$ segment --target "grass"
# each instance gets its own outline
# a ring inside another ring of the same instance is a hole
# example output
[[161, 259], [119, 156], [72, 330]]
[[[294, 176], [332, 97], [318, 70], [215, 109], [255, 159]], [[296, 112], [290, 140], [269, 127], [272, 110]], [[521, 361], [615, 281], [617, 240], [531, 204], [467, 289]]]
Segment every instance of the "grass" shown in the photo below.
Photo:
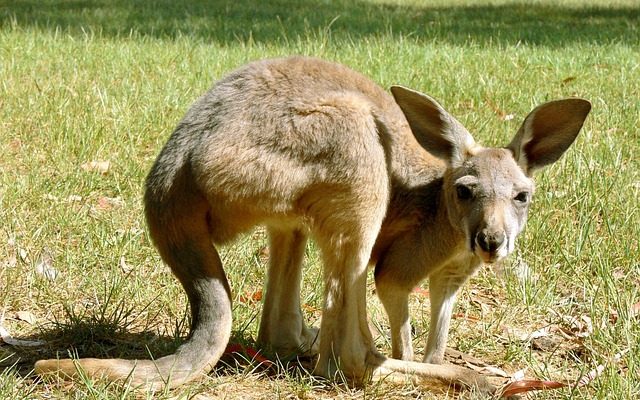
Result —
[[[191, 102], [228, 71], [252, 59], [291, 54], [308, 54], [342, 62], [364, 73], [385, 87], [398, 83], [427, 92], [437, 98], [485, 144], [505, 144], [532, 107], [546, 100], [575, 95], [592, 100], [593, 110], [579, 139], [561, 162], [538, 175], [538, 188], [527, 229], [519, 241], [519, 250], [499, 271], [484, 269], [461, 293], [448, 345], [511, 372], [524, 369], [528, 377], [561, 380], [577, 378], [624, 350], [631, 350], [589, 385], [535, 394], [540, 399], [637, 398], [640, 393], [639, 325], [631, 307], [640, 301], [639, 135], [640, 117], [640, 7], [633, 1], [433, 1], [427, 6], [416, 0], [275, 1], [259, 6], [246, 0], [228, 2], [201, 0], [184, 5], [167, 1], [0, 1], [0, 222], [0, 312], [2, 323], [15, 337], [45, 340], [46, 346], [23, 348], [0, 343], [0, 398], [152, 398], [125, 386], [79, 379], [70, 383], [56, 380], [37, 381], [30, 372], [35, 359], [54, 356], [145, 357], [172, 352], [187, 332], [187, 304], [181, 289], [159, 258], [146, 235], [141, 204], [142, 181], [158, 151]], [[320, 382], [296, 366], [286, 365], [270, 374], [241, 359], [227, 359], [202, 381], [153, 397], [168, 398], [420, 398], [451, 398], [450, 394], [413, 387], [378, 384], [357, 390]], [[223, 258], [234, 292], [234, 341], [251, 344], [256, 336], [260, 305], [250, 297], [261, 288], [265, 277], [264, 234], [260, 229], [224, 250]], [[308, 247], [302, 299], [310, 322], [318, 322], [321, 304], [320, 265], [313, 243]], [[512, 330], [530, 333], [546, 326], [561, 326], [570, 334], [552, 347], [517, 340]], [[428, 322], [428, 299], [418, 294], [411, 297], [417, 349], [423, 348]], [[373, 294], [368, 305], [372, 324], [382, 333], [377, 341], [383, 352], [389, 352], [385, 315]], [[594, 329], [581, 337], [565, 316], [590, 318]], [[110, 161], [104, 174], [85, 166], [92, 161]], [[31, 324], [17, 313], [29, 312], [36, 320]]]

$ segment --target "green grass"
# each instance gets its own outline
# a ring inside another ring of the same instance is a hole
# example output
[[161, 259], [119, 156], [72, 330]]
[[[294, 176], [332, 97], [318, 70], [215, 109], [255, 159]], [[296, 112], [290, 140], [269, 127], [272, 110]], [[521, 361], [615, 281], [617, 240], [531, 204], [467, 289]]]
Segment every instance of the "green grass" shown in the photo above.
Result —
[[[313, 55], [345, 63], [386, 87], [399, 83], [434, 95], [485, 144], [505, 144], [532, 107], [546, 100], [575, 95], [591, 100], [594, 108], [577, 142], [561, 162], [538, 175], [538, 189], [527, 229], [520, 239], [518, 253], [505, 263], [505, 274], [484, 269], [461, 293], [448, 345], [511, 372], [526, 368], [528, 377], [562, 380], [576, 378], [628, 348], [622, 361], [609, 365], [602, 376], [587, 386], [540, 393], [536, 399], [637, 398], [640, 394], [639, 318], [628, 311], [640, 300], [639, 135], [640, 117], [640, 8], [635, 1], [433, 1], [427, 6], [416, 0], [275, 1], [259, 6], [249, 1], [197, 1], [184, 5], [168, 1], [0, 1], [0, 315], [5, 315], [2, 323], [15, 337], [47, 340], [46, 347], [19, 348], [0, 343], [0, 398], [134, 398], [147, 396], [123, 386], [79, 379], [71, 383], [55, 380], [38, 381], [29, 373], [35, 359], [53, 356], [144, 357], [172, 352], [187, 332], [186, 298], [146, 236], [141, 201], [143, 179], [158, 151], [191, 102], [228, 71], [252, 59], [293, 54]], [[239, 359], [230, 359], [202, 381], [159, 395], [163, 398], [227, 398], [444, 398], [448, 395], [408, 386], [374, 385], [358, 390], [319, 382], [294, 366], [283, 366], [279, 373], [268, 374]], [[259, 253], [267, 241], [260, 229], [224, 250], [223, 258], [234, 292], [234, 341], [251, 344], [256, 335], [260, 305], [239, 299], [262, 288], [266, 263]], [[504, 326], [532, 332], [550, 324], [570, 328], [561, 316], [590, 317], [595, 329], [586, 338], [564, 339], [556, 350], [539, 350], [504, 333]], [[315, 247], [309, 245], [303, 297], [310, 322], [318, 322], [321, 299], [320, 266]], [[428, 322], [428, 300], [416, 294], [412, 299], [417, 349], [423, 349]], [[386, 318], [374, 295], [369, 307], [372, 324], [386, 333]], [[110, 161], [106, 174], [81, 168], [89, 161]], [[48, 257], [58, 276], [52, 280], [36, 271]], [[31, 325], [16, 316], [19, 311], [31, 312], [38, 321]], [[519, 279], [513, 271], [525, 263], [530, 268], [527, 276]], [[378, 339], [382, 351], [390, 352], [384, 334]]]

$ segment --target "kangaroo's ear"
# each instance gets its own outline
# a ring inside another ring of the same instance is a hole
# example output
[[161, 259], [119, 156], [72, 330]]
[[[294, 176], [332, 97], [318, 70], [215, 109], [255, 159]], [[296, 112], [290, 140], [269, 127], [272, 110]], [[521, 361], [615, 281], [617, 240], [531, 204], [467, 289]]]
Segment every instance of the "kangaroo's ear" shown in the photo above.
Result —
[[591, 109], [591, 104], [587, 100], [576, 98], [569, 98], [545, 103], [535, 108], [525, 119], [522, 125], [511, 142], [507, 147], [512, 151], [517, 162], [529, 176], [536, 170], [558, 160], [574, 141]]
[[425, 94], [400, 86], [392, 86], [391, 90], [396, 102], [403, 112], [415, 137], [421, 146], [434, 155], [442, 159], [453, 166], [459, 165], [473, 153], [476, 143], [468, 131], [436, 101]]

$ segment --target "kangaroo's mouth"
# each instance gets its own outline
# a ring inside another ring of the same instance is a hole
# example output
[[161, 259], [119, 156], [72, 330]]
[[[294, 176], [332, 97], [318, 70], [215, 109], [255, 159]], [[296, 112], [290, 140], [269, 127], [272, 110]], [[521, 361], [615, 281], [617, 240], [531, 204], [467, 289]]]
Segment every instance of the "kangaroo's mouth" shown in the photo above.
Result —
[[504, 257], [500, 256], [497, 252], [488, 252], [476, 247], [476, 248], [474, 252], [484, 263], [488, 264], [492, 264], [498, 261]]
[[500, 245], [496, 247], [486, 248], [488, 246], [483, 246], [478, 243], [477, 239], [471, 241], [471, 248], [472, 252], [480, 258], [484, 263], [488, 264], [492, 264], [497, 262], [501, 260], [506, 257], [509, 253], [509, 239], [507, 236], [504, 241]]

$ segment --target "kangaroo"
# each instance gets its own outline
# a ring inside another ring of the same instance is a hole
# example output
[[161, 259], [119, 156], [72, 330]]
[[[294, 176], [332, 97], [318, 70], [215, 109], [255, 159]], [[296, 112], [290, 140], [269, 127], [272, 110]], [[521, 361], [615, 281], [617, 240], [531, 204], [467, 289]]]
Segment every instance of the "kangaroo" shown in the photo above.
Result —
[[504, 148], [485, 148], [478, 145], [464, 127], [444, 110], [437, 102], [425, 95], [404, 88], [392, 87], [393, 96], [405, 115], [411, 129], [423, 147], [444, 162], [444, 166], [433, 162], [412, 166], [432, 174], [421, 182], [393, 189], [389, 209], [373, 251], [372, 259], [376, 260], [375, 275], [377, 293], [388, 315], [391, 332], [393, 358], [413, 360], [408, 300], [409, 293], [422, 280], [428, 277], [431, 308], [429, 333], [423, 361], [437, 365], [443, 362], [451, 316], [457, 291], [484, 263], [493, 263], [509, 255], [514, 249], [517, 236], [523, 229], [534, 190], [533, 173], [540, 168], [558, 160], [576, 138], [591, 107], [588, 101], [574, 98], [549, 102], [539, 106], [529, 114], [511, 142]]
[[[515, 238], [524, 224], [533, 189], [531, 172], [558, 159], [575, 139], [590, 109], [589, 102], [577, 98], [550, 102], [533, 110], [507, 148], [489, 149], [477, 145], [466, 129], [429, 96], [396, 85], [390, 94], [365, 77], [341, 65], [312, 58], [296, 57], [253, 62], [229, 74], [193, 104], [168, 140], [147, 176], [144, 200], [149, 233], [160, 254], [184, 288], [191, 307], [191, 328], [188, 338], [173, 354], [154, 360], [90, 359], [37, 361], [36, 373], [55, 372], [70, 376], [80, 367], [88, 376], [127, 381], [153, 389], [178, 386], [208, 372], [217, 363], [229, 339], [232, 325], [230, 289], [217, 248], [259, 224], [266, 225], [271, 247], [266, 292], [257, 342], [284, 354], [299, 351], [318, 354], [314, 374], [334, 379], [338, 373], [356, 384], [389, 376], [436, 379], [489, 393], [495, 389], [480, 375], [459, 366], [441, 365], [454, 296], [458, 288], [481, 264], [502, 258], [513, 250]], [[320, 331], [305, 325], [300, 308], [300, 281], [305, 244], [309, 237], [316, 241], [323, 259], [324, 303]], [[413, 362], [407, 311], [407, 293], [416, 282], [430, 276], [433, 318], [425, 363]], [[368, 325], [366, 307], [366, 277], [369, 264], [376, 265], [376, 283], [393, 331], [393, 360], [378, 353]]]

